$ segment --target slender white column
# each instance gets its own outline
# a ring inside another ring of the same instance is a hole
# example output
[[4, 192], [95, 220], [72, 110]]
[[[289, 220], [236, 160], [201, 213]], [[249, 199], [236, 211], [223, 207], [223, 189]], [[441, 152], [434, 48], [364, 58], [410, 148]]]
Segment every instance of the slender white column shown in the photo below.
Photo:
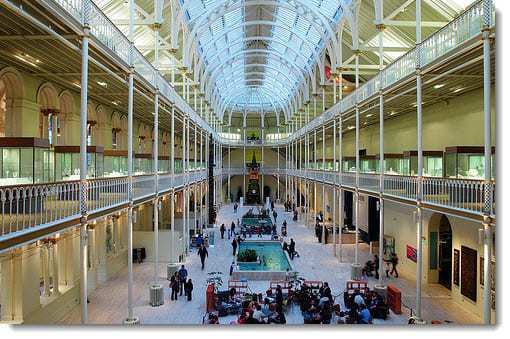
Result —
[[171, 256], [171, 260], [176, 260], [175, 243], [175, 221], [174, 223], [175, 215], [175, 191], [174, 187], [175, 187], [174, 183], [175, 173], [175, 106], [172, 106], [171, 111], [171, 132], [170, 153], [171, 173], [172, 181], [172, 185], [170, 197], [171, 223], [170, 221], [171, 227], [171, 248], [170, 252]]
[[356, 160], [356, 184], [354, 196], [355, 200], [355, 241], [354, 264], [359, 266], [359, 200], [359, 184], [360, 162], [359, 152], [360, 148], [359, 144], [360, 138], [359, 113], [359, 109], [357, 95], [357, 90], [359, 87], [359, 52], [355, 50], [355, 66], [356, 90], [355, 94], [356, 98], [355, 108], [356, 128], [355, 152]]
[[83, 30], [82, 45], [82, 60], [80, 97], [80, 127], [81, 131], [80, 136], [80, 208], [81, 215], [80, 226], [80, 291], [81, 313], [81, 323], [86, 325], [88, 321], [87, 286], [87, 275], [88, 271], [87, 262], [88, 240], [87, 231], [87, 221], [88, 217], [87, 206], [88, 194], [87, 169], [87, 125], [88, 103], [88, 64], [89, 30], [88, 19], [89, 8], [84, 3], [84, 10], [85, 22]]
[[484, 155], [485, 159], [484, 168], [484, 198], [483, 227], [484, 239], [483, 243], [484, 263], [483, 261], [484, 271], [483, 302], [483, 316], [484, 324], [488, 325], [491, 324], [491, 284], [491, 267], [493, 238], [492, 219], [493, 190], [491, 181], [492, 179], [492, 167], [491, 158], [492, 154], [491, 109], [491, 78], [490, 35], [490, 28], [492, 24], [492, 0], [484, 0], [483, 4], [484, 20], [482, 31], [483, 46], [484, 86]]
[[326, 239], [325, 235], [326, 231], [326, 225], [325, 227], [326, 219], [326, 196], [325, 183], [325, 179], [324, 174], [325, 176], [326, 161], [325, 156], [326, 152], [326, 142], [325, 129], [325, 125], [323, 125], [322, 128], [322, 171], [323, 175], [322, 186], [322, 194], [323, 202], [322, 211], [323, 215], [322, 232], [322, 244], [325, 244]]
[[[333, 187], [333, 201], [332, 205], [333, 209], [333, 251], [335, 257], [337, 254], [337, 244], [336, 221], [336, 199], [337, 201], [336, 197], [337, 187], [336, 182], [335, 180]], [[337, 134], [336, 127], [336, 119], [337, 118], [333, 119], [333, 173], [337, 172], [336, 171], [336, 132]], [[336, 86], [334, 83], [333, 87], [336, 88]], [[335, 101], [336, 99], [336, 91], [335, 93]]]
[[[378, 253], [379, 269], [379, 276], [378, 283], [382, 286], [384, 282], [384, 234], [385, 230], [384, 225], [384, 201], [383, 197], [384, 189], [384, 174], [385, 168], [384, 164], [385, 158], [384, 154], [385, 150], [384, 143], [384, 99], [382, 87], [380, 85], [379, 98], [379, 169], [380, 173], [379, 182], [379, 249]], [[383, 77], [382, 75], [382, 71], [384, 67], [384, 45], [383, 47], [384, 36], [383, 11], [383, 0], [378, 0], [379, 3], [378, 14], [379, 21], [376, 26], [379, 31], [378, 41], [379, 39], [379, 70], [380, 84], [382, 84]]]
[[[416, 67], [417, 115], [417, 142], [418, 164], [417, 178], [418, 182], [417, 197], [417, 231], [416, 238], [417, 254], [416, 277], [416, 317], [421, 321], [422, 311], [422, 278], [423, 236], [423, 225], [422, 206], [421, 206], [423, 195], [423, 158], [422, 135], [422, 86], [420, 57], [420, 53], [416, 53]], [[421, 37], [421, 0], [416, 0], [416, 42], [417, 50], [420, 51]]]
[[157, 91], [154, 98], [154, 112], [153, 153], [153, 168], [154, 176], [155, 198], [153, 202], [154, 234], [154, 283], [156, 284], [158, 280], [159, 252], [159, 189], [158, 185], [159, 153], [159, 95]]

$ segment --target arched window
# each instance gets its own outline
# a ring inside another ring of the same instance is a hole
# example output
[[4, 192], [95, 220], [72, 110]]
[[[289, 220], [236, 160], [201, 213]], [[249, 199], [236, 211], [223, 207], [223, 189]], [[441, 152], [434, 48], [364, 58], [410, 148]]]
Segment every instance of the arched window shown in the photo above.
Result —
[[44, 83], [39, 89], [37, 96], [37, 101], [40, 110], [39, 125], [39, 136], [44, 139], [48, 139], [50, 145], [55, 145], [57, 142], [57, 136], [59, 135], [60, 119], [60, 104], [57, 93], [53, 85], [49, 83]]

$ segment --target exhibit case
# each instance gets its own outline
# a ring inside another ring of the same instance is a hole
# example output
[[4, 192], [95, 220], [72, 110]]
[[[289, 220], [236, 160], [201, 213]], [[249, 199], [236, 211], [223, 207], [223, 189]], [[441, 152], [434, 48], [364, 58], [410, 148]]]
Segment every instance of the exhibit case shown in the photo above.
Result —
[[142, 175], [149, 174], [153, 172], [153, 167], [152, 163], [153, 155], [150, 153], [138, 153], [134, 155], [134, 169], [133, 171], [134, 175]]
[[166, 173], [170, 172], [170, 157], [165, 155], [161, 155], [159, 156], [158, 157], [158, 173]]
[[[449, 178], [479, 179], [484, 179], [485, 162], [484, 151], [484, 147], [480, 146], [454, 146], [452, 147], [446, 147], [445, 152], [445, 176]], [[495, 152], [495, 147], [492, 147], [491, 152], [491, 166], [492, 178], [494, 178], [495, 168], [494, 158]]]
[[[80, 146], [54, 146], [55, 160], [55, 181], [80, 180]], [[99, 178], [103, 176], [104, 172], [104, 148], [101, 146], [87, 146], [87, 178]]]
[[374, 174], [378, 172], [379, 162], [377, 157], [373, 155], [362, 155], [364, 156], [360, 156], [360, 173], [363, 173]]
[[41, 183], [54, 181], [54, 154], [50, 147], [49, 140], [30, 137], [0, 137], [0, 186], [21, 185]]
[[[402, 175], [406, 174], [404, 170], [404, 155], [401, 153], [384, 153], [384, 173], [390, 175]], [[380, 156], [376, 154], [376, 172], [379, 173], [380, 171]]]
[[104, 150], [104, 177], [113, 177], [126, 176], [128, 173], [128, 154], [127, 150]]
[[[428, 177], [443, 177], [443, 165], [444, 159], [442, 151], [423, 151], [423, 176]], [[418, 152], [415, 150], [411, 151], [406, 151], [403, 153], [404, 157], [404, 163], [403, 161], [404, 171], [404, 175], [414, 176], [418, 175]]]
[[351, 156], [347, 157], [343, 157], [342, 162], [342, 171], [345, 172], [356, 172], [356, 157], [354, 156]]

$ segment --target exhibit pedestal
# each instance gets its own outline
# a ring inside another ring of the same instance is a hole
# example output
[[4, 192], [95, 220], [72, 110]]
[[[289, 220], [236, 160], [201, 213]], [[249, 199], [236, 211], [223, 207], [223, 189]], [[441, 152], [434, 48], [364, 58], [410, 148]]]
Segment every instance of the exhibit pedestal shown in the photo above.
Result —
[[362, 276], [362, 265], [360, 264], [352, 264], [351, 267], [351, 280], [355, 280], [357, 281], [361, 280]]

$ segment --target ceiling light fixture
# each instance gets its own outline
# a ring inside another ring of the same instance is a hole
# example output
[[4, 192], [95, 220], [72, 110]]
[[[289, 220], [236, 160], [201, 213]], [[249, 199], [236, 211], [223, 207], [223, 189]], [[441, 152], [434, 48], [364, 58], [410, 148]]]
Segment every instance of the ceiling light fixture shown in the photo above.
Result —
[[107, 87], [107, 83], [106, 82], [98, 81], [97, 80], [97, 84], [103, 87]]
[[437, 84], [432, 87], [435, 89], [439, 89], [445, 86], [445, 84]]

